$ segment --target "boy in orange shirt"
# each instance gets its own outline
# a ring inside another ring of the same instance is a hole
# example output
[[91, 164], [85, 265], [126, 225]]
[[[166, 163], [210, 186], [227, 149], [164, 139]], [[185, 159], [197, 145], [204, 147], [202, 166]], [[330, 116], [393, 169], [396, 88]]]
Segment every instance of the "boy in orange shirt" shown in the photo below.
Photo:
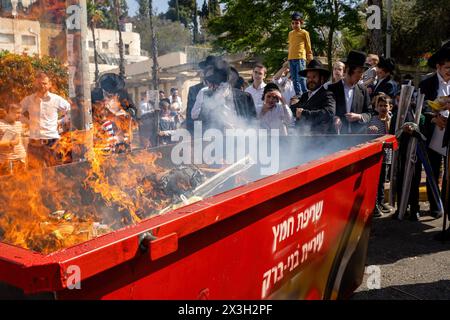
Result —
[[289, 33], [288, 42], [289, 46], [288, 51], [288, 58], [290, 71], [296, 94], [298, 96], [307, 91], [305, 77], [300, 77], [299, 72], [306, 68], [306, 63], [312, 60], [313, 58], [309, 33], [301, 27], [304, 21], [302, 13], [296, 12], [291, 15], [291, 26], [293, 30]]

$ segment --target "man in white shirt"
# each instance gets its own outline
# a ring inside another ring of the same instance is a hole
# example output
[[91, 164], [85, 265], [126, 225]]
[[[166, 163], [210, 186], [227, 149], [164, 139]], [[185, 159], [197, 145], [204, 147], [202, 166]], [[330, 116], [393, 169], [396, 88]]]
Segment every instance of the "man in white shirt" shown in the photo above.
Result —
[[52, 146], [57, 142], [60, 137], [58, 127], [64, 126], [69, 120], [70, 103], [58, 95], [50, 92], [51, 84], [50, 80], [47, 74], [41, 72], [36, 75], [35, 84], [36, 92], [24, 98], [21, 103], [23, 114], [27, 121], [29, 126], [28, 164], [31, 169], [53, 166], [59, 164], [58, 156]]
[[170, 104], [174, 103], [172, 102], [177, 102], [181, 110], [181, 111], [185, 111], [184, 110], [181, 98], [179, 95], [179, 92], [177, 88], [171, 88], [170, 92], [171, 94], [169, 97]]
[[267, 71], [265, 67], [261, 64], [256, 64], [253, 70], [252, 79], [253, 77], [253, 82], [250, 86], [245, 89], [245, 92], [250, 93], [253, 99], [255, 106], [257, 114], [258, 116], [261, 111], [263, 104], [263, 100], [262, 100], [264, 88], [265, 88], [266, 84], [264, 80]]

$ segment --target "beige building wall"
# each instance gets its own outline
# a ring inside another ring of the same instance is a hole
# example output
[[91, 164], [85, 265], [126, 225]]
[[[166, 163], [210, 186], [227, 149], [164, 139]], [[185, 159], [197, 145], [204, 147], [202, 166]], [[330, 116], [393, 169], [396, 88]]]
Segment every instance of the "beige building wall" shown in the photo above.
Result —
[[20, 54], [26, 52], [29, 54], [40, 54], [41, 30], [39, 22], [37, 21], [18, 19], [4, 18], [0, 18], [0, 50], [7, 50], [14, 53]]

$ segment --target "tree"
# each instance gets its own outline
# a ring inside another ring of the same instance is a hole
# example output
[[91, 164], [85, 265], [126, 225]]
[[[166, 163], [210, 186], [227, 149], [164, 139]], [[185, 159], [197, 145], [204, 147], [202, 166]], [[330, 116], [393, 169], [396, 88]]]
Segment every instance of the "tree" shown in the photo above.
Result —
[[292, 12], [297, 11], [304, 12], [306, 19], [306, 23], [304, 27], [310, 34], [313, 50], [316, 55], [325, 51], [330, 62], [333, 56], [333, 42], [338, 31], [347, 30], [347, 34], [356, 35], [363, 31], [359, 12], [355, 9], [360, 0], [301, 0], [297, 1], [291, 0], [256, 1], [236, 0], [225, 0], [221, 2], [225, 5], [225, 12], [221, 17], [210, 18], [208, 25], [208, 30], [219, 38], [213, 44], [217, 50], [223, 49], [230, 52], [246, 52], [262, 56], [271, 71], [280, 67], [283, 60], [287, 58], [287, 40], [290, 29], [290, 16]]
[[209, 17], [217, 17], [221, 15], [221, 11], [219, 1], [217, 0], [208, 0]]
[[308, 8], [307, 12], [310, 17], [310, 24], [319, 29], [326, 29], [326, 47], [327, 58], [329, 62], [328, 67], [331, 71], [332, 67], [331, 61], [333, 60], [333, 48], [336, 32], [345, 30], [351, 35], [357, 36], [365, 31], [362, 26], [362, 21], [358, 10], [359, 0], [314, 0], [314, 8]]
[[103, 11], [99, 9], [96, 5], [95, 0], [87, 0], [87, 4], [88, 25], [91, 30], [92, 34], [94, 50], [95, 77], [95, 83], [97, 83], [99, 77], [98, 60], [98, 54], [96, 42], [95, 31], [96, 26], [103, 21], [104, 17]]
[[44, 71], [50, 78], [52, 85], [51, 91], [65, 98], [68, 98], [68, 69], [57, 59], [47, 56], [40, 57], [37, 55], [30, 56], [26, 54], [16, 54], [5, 51], [0, 51], [0, 101], [3, 101], [3, 105], [7, 102], [13, 102], [18, 103], [25, 97], [34, 92], [33, 84], [36, 74], [40, 71]]
[[208, 5], [206, 0], [204, 0], [201, 11], [200, 12], [200, 17], [203, 19], [207, 19], [209, 16], [209, 12]]
[[[153, 22], [158, 46], [157, 50], [159, 55], [163, 55], [170, 52], [183, 51], [186, 46], [191, 44], [191, 35], [188, 29], [187, 29], [181, 24], [167, 20], [163, 17], [159, 17], [153, 16]], [[143, 21], [135, 18], [131, 20], [134, 22], [136, 32], [140, 33], [141, 39], [141, 45], [142, 49], [148, 51], [151, 57], [153, 51], [151, 35], [149, 31], [149, 20]]]
[[168, 4], [169, 6], [168, 10], [165, 15], [166, 18], [172, 21], [178, 21], [184, 24], [185, 28], [192, 28], [193, 22], [194, 10], [197, 10], [196, 5], [196, 1], [188, 0], [169, 0]]
[[115, 4], [115, 22], [119, 37], [119, 44], [118, 42], [119, 50], [119, 74], [120, 76], [125, 77], [125, 71], [124, 54], [124, 50], [123, 43], [121, 26], [120, 21], [121, 13], [120, 0], [114, 0]]
[[[376, 28], [368, 30], [367, 37], [367, 48], [369, 53], [374, 53], [380, 56], [384, 53], [383, 29], [381, 29]], [[383, 7], [383, 1], [381, 0], [368, 0], [367, 6], [371, 6], [373, 5], [379, 7], [380, 9], [380, 13], [382, 13]]]
[[153, 63], [152, 68], [152, 76], [153, 90], [157, 90], [159, 85], [158, 72], [159, 67], [158, 60], [158, 48], [156, 35], [155, 30], [153, 23], [153, 0], [149, 0], [149, 19], [150, 29], [152, 48], [152, 59]]
[[427, 1], [425, 0], [397, 0], [393, 1], [392, 12], [392, 24], [393, 28], [392, 39], [392, 55], [398, 63], [411, 64], [416, 64], [419, 57], [427, 52], [432, 52], [438, 49], [443, 41], [450, 39], [450, 8], [446, 0]]
[[193, 0], [193, 7], [194, 5], [193, 14], [193, 42], [194, 44], [198, 42], [199, 41], [199, 37], [198, 20], [198, 16], [197, 1], [195, 0]]

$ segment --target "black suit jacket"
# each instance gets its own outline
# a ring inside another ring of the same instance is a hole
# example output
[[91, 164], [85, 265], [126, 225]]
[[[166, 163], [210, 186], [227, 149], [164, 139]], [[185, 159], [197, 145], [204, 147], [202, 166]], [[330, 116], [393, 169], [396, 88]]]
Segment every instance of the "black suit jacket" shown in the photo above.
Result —
[[305, 92], [300, 98], [299, 102], [290, 107], [295, 118], [297, 108], [303, 108], [302, 114], [300, 119], [296, 119], [296, 126], [301, 130], [311, 130], [312, 133], [320, 134], [324, 134], [328, 133], [331, 124], [336, 111], [336, 103], [331, 92], [321, 87], [308, 101], [308, 92]]
[[[350, 112], [361, 114], [363, 118], [361, 122], [355, 122], [349, 123], [346, 119], [345, 114], [347, 113], [346, 108], [346, 102], [344, 90], [344, 86], [342, 80], [329, 85], [328, 90], [332, 92], [336, 103], [336, 116], [339, 117], [343, 124], [341, 129], [341, 133], [349, 133], [348, 128], [351, 127], [351, 133], [365, 133], [366, 131], [367, 125], [372, 116], [372, 111], [369, 94], [366, 88], [360, 84], [355, 85], [352, 104]], [[334, 126], [330, 131], [335, 132]]]
[[379, 85], [373, 87], [374, 89], [371, 96], [373, 97], [377, 95], [378, 93], [382, 92], [388, 95], [393, 99], [394, 99], [397, 92], [397, 84], [393, 80], [391, 76], [389, 76], [384, 79], [383, 79]]
[[202, 83], [200, 83], [190, 87], [188, 93], [188, 99], [186, 113], [186, 129], [192, 134], [193, 134], [194, 128], [194, 120], [192, 119], [191, 112], [196, 100], [199, 91], [206, 86]]
[[425, 121], [424, 130], [423, 134], [427, 137], [427, 144], [428, 145], [434, 132], [435, 126], [431, 121], [434, 117], [434, 113], [428, 105], [427, 101], [429, 100], [434, 101], [437, 97], [437, 91], [439, 87], [439, 80], [436, 73], [431, 76], [423, 80], [419, 84], [419, 88], [421, 93], [425, 95], [424, 104], [422, 109], [422, 113], [425, 117]]

